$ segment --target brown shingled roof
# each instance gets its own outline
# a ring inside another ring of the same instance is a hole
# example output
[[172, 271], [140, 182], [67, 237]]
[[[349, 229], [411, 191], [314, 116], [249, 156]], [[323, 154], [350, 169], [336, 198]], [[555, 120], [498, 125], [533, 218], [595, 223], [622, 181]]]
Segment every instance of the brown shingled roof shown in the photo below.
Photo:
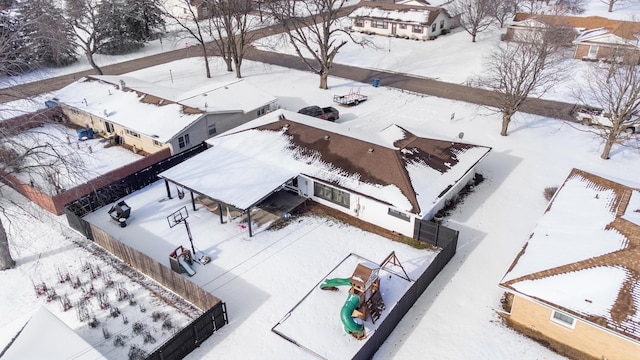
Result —
[[635, 22], [618, 20], [614, 20], [598, 16], [582, 17], [537, 14], [515, 13], [514, 22], [517, 22], [529, 19], [535, 19], [545, 23], [549, 23], [557, 25], [563, 25], [586, 30], [601, 28], [607, 29], [610, 33], [630, 40], [636, 40], [636, 36], [640, 36], [640, 22]]
[[471, 145], [418, 137], [403, 129], [405, 133], [405, 139], [398, 141], [394, 144], [399, 149], [394, 149], [325, 130], [285, 119], [257, 127], [260, 130], [280, 131], [288, 126], [286, 133], [291, 136], [294, 144], [305, 150], [316, 152], [320, 154], [323, 161], [330, 163], [349, 174], [358, 174], [363, 182], [382, 185], [396, 185], [412, 205], [411, 213], [420, 213], [418, 201], [406, 168], [407, 163], [421, 162], [440, 172], [444, 172], [457, 163], [456, 155], [460, 149], [470, 148], [476, 145]]
[[[529, 274], [503, 282], [501, 285], [516, 292], [512, 285], [523, 281], [540, 279], [562, 274], [598, 267], [619, 267], [628, 270], [630, 275], [624, 282], [610, 311], [612, 322], [599, 317], [581, 315], [570, 309], [566, 309], [542, 299], [537, 299], [562, 310], [634, 339], [640, 340], [640, 323], [632, 320], [640, 311], [634, 307], [640, 302], [638, 287], [640, 287], [640, 226], [622, 218], [628, 206], [633, 190], [640, 191], [610, 180], [574, 168], [565, 182], [576, 177], [583, 179], [587, 188], [593, 188], [599, 191], [606, 190], [614, 191], [615, 196], [610, 205], [611, 210], [615, 212], [615, 219], [607, 225], [607, 229], [615, 229], [627, 238], [628, 244], [623, 249], [598, 256]], [[525, 253], [527, 244], [523, 248], [510, 267], [509, 273]], [[548, 205], [547, 212], [553, 207], [553, 202]]]
[[[137, 94], [138, 98], [141, 103], [149, 104], [158, 106], [162, 106], [170, 104], [174, 104], [177, 102], [167, 99], [163, 98], [140, 91], [132, 89], [125, 87], [124, 91], [133, 91]], [[182, 108], [183, 113], [188, 114], [202, 114], [206, 113], [203, 110], [196, 108], [180, 104]], [[116, 89], [119, 89], [119, 85], [106, 81], [102, 79], [98, 79], [91, 76], [87, 76], [88, 81], [97, 81], [106, 84], [114, 85], [112, 86]]]

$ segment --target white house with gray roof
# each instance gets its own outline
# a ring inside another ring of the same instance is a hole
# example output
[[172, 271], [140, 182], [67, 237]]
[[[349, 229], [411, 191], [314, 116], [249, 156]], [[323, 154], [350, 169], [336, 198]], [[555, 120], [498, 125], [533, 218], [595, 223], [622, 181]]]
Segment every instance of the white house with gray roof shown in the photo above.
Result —
[[54, 93], [55, 99], [73, 124], [83, 127], [87, 127], [100, 134], [132, 149], [136, 152], [153, 153], [165, 148], [170, 148], [172, 154], [184, 151], [215, 135], [226, 131], [267, 113], [276, 98], [254, 87], [241, 79], [222, 83], [214, 82], [204, 87], [188, 90], [163, 86], [128, 76], [118, 75], [86, 76]]

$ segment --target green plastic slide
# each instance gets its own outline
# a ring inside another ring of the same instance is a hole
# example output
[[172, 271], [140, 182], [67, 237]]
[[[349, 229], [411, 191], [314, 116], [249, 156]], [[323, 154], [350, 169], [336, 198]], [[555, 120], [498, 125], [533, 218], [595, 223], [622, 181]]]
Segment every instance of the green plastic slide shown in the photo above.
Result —
[[348, 297], [341, 310], [341, 320], [345, 331], [349, 334], [354, 334], [360, 336], [364, 334], [364, 326], [355, 322], [352, 316], [354, 309], [358, 307], [359, 303], [359, 297], [353, 294], [349, 293]]
[[351, 286], [350, 279], [351, 278], [334, 278], [330, 279], [326, 279], [320, 286], [321, 289], [326, 290], [335, 289], [339, 286]]

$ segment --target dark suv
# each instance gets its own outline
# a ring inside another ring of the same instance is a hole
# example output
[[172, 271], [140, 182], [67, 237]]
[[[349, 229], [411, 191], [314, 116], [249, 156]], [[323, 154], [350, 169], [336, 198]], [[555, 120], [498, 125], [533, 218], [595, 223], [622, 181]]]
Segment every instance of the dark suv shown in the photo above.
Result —
[[339, 119], [339, 111], [332, 107], [328, 107], [310, 106], [301, 109], [297, 112], [299, 113], [310, 116], [319, 118], [330, 121], [334, 121]]

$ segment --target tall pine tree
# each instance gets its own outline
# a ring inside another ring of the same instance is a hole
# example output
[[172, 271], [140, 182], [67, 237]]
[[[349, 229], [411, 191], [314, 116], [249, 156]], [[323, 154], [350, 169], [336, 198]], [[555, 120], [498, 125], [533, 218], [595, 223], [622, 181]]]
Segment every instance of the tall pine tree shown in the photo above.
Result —
[[29, 43], [29, 49], [24, 50], [32, 52], [34, 60], [40, 65], [59, 67], [69, 65], [77, 60], [76, 45], [74, 39], [74, 34], [73, 30], [65, 20], [61, 9], [56, 7], [52, 0], [30, 0], [26, 1], [21, 1], [19, 5], [19, 13], [24, 25], [23, 31], [25, 37]]

